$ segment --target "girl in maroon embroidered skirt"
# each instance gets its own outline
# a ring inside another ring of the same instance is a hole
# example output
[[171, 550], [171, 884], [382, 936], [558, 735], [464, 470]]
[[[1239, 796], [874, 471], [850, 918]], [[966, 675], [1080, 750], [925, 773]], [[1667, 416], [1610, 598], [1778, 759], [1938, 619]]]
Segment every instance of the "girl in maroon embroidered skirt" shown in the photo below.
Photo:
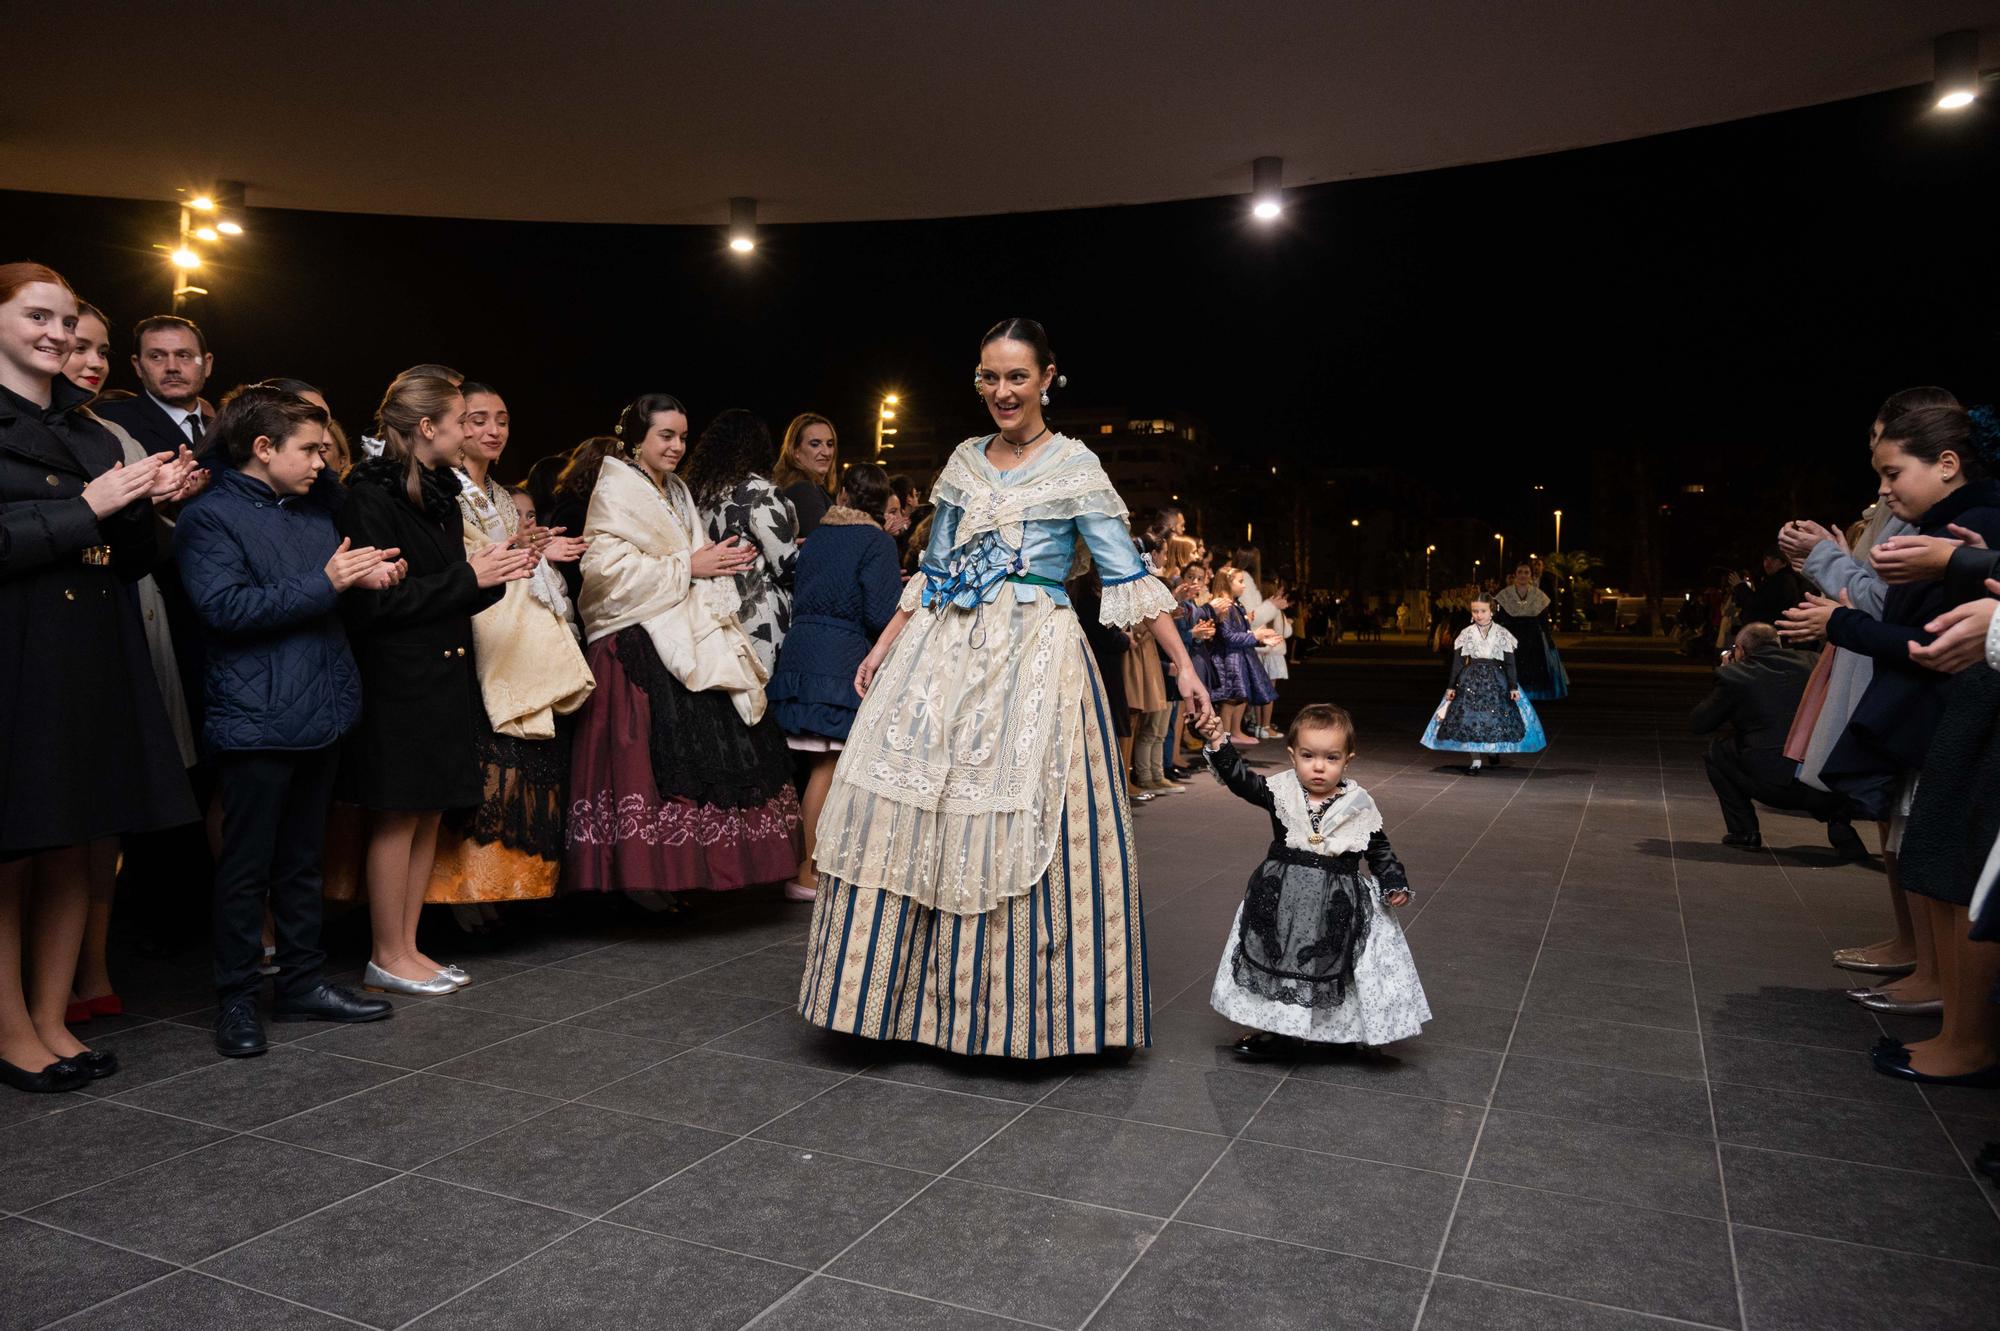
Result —
[[784, 734], [764, 709], [761, 669], [741, 628], [720, 608], [734, 598], [732, 575], [750, 562], [751, 550], [733, 541], [701, 545], [702, 530], [685, 487], [672, 472], [686, 448], [686, 414], [677, 400], [659, 393], [642, 397], [624, 411], [617, 430], [624, 452], [605, 457], [590, 501], [581, 609], [590, 642], [586, 653], [597, 687], [579, 715], [573, 750], [566, 889], [641, 892], [734, 888], [786, 879], [799, 862], [800, 816]]

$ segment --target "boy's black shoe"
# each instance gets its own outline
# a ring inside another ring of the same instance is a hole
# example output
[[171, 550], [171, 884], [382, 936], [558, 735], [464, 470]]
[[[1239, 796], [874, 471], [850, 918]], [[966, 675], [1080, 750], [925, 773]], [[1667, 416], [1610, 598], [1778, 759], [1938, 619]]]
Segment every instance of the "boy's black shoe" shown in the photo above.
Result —
[[1263, 1031], [1253, 1031], [1244, 1033], [1231, 1048], [1238, 1055], [1252, 1061], [1268, 1061], [1295, 1058], [1300, 1052], [1303, 1044], [1296, 1038]]
[[364, 1023], [386, 1018], [393, 1014], [393, 1005], [386, 1000], [366, 997], [346, 987], [323, 983], [310, 990], [291, 997], [280, 997], [273, 1005], [272, 1019], [281, 1022], [324, 1021], [340, 1023]]
[[1761, 832], [1757, 832], [1741, 833], [1734, 833], [1726, 834], [1722, 839], [1722, 844], [1748, 850], [1757, 850], [1762, 848]]
[[268, 1047], [265, 1033], [257, 1015], [255, 998], [245, 996], [225, 1005], [217, 1017], [214, 1034], [217, 1051], [225, 1057], [248, 1057], [264, 1054]]

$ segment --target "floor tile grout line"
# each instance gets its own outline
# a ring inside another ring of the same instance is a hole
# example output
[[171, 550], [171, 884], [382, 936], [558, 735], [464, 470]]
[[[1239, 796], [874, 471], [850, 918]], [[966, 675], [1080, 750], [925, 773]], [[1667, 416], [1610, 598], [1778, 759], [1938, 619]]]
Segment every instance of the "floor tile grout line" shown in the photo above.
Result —
[[1275, 1081], [1267, 1094], [1244, 1120], [1214, 1161], [1208, 1166], [1154, 1233], [1151, 1240], [1145, 1244], [1078, 1326], [1080, 1330], [1089, 1327], [1104, 1310], [1157, 1242], [1179, 1218], [1188, 1205], [1241, 1141], [1242, 1135], [1291, 1079], [1289, 1075]]
[[[1508, 1038], [1495, 1068], [1487, 1105], [1482, 1111], [1459, 1178], [1459, 1184], [1417, 1305], [1411, 1331], [1419, 1331], [1427, 1313], [1430, 1296], [1442, 1271], [1442, 1265], [1464, 1196], [1472, 1177], [1472, 1170], [1498, 1095], [1499, 1088], [1526, 1009], [1527, 995], [1532, 991], [1534, 978], [1561, 899], [1562, 882], [1568, 876], [1569, 864], [1588, 818], [1596, 787], [1595, 776], [1585, 790], [1569, 853], [1557, 881], [1557, 891], [1550, 904], [1542, 941], [1538, 946], [1516, 1003]], [[1466, 849], [1468, 857], [1518, 795], [1518, 790]], [[1530, 772], [1539, 768], [1547, 752], [1546, 747]]]
[[[1035, 1328], [1039, 1331], [1065, 1331], [1059, 1327], [950, 1301], [861, 1280], [854, 1277], [827, 1273], [816, 1273], [810, 1278], [857, 1286], [901, 1297], [914, 1299], [1025, 1327]], [[800, 1289], [812, 1281], [801, 1282]]]
[[120, 1302], [155, 1286], [184, 1275], [197, 1280], [212, 1280], [324, 1316], [370, 1331], [381, 1331], [375, 1325], [309, 1305], [287, 1297], [256, 1289], [225, 1277], [189, 1266], [176, 1266], [173, 1270], [121, 1291], [84, 1308], [77, 1309], [54, 1321], [39, 1324], [37, 1331], [52, 1331], [84, 1315]]
[[748, 1331], [788, 1301], [813, 1278], [827, 1273], [835, 1264], [924, 1195], [950, 1174], [950, 1169], [955, 1169], [1017, 1123], [1037, 1106], [1032, 1104], [1021, 1106], [1017, 1113], [953, 1162], [950, 1168], [932, 1179], [878, 1220], [817, 1268], [808, 1280], [802, 1281], [740, 1326], [739, 1331]]
[[[1714, 1133], [1713, 1157], [1729, 1257], [1731, 1282], [1735, 1296], [1739, 1326], [1748, 1329], [1750, 1325], [1728, 1189], [1728, 1179], [1722, 1155], [1722, 1138], [1713, 1082], [1710, 1078], [1707, 1060], [1706, 1024], [1703, 1019], [1699, 992], [1694, 987], [1691, 967], [1689, 988], [1694, 995], [1697, 1025], [1697, 1048], [1701, 1062], [1703, 1091]], [[1673, 873], [1677, 907], [1680, 913], [1683, 946], [1688, 948], [1691, 962], [1693, 951], [1688, 939], [1686, 909], [1681, 903], [1678, 844], [1674, 834], [1672, 805], [1666, 794], [1665, 757], [1655, 729], [1655, 744], [1659, 767], [1661, 800], [1667, 823], [1667, 837], [1670, 851], [1669, 862]]]
[[1654, 1312], [1639, 1313], [1633, 1309], [1619, 1305], [1550, 1292], [1483, 1278], [1453, 1274], [1443, 1274], [1445, 1279], [1462, 1281], [1582, 1306], [1629, 1315], [1635, 1314], [1676, 1327], [1694, 1328], [1698, 1331], [1740, 1331], [1742, 1329]]
[[[397, 1326], [407, 1326], [465, 1296], [534, 1257], [564, 1241], [592, 1225], [601, 1222], [618, 1209], [663, 1186], [710, 1159], [750, 1138], [756, 1132], [806, 1104], [824, 1096], [856, 1079], [861, 1073], [855, 1072], [844, 1077], [839, 1081], [821, 1090], [800, 1103], [758, 1124], [745, 1133], [735, 1135], [717, 1147], [644, 1188], [616, 1202], [594, 1217], [585, 1218], [577, 1213], [567, 1213], [582, 1219], [583, 1223], [496, 1270], [401, 1323]], [[647, 1069], [640, 1069], [629, 1075], [635, 1076]], [[573, 1099], [567, 1104], [575, 1104], [579, 1102]], [[664, 1238], [669, 1236], [654, 1235]], [[625, 1228], [632, 1228], [628, 1226], [619, 1226]]]
[[[496, 1197], [518, 1204], [534, 1206], [540, 1209], [551, 1211], [569, 1218], [578, 1219], [582, 1221], [580, 1225], [573, 1227], [541, 1248], [535, 1250], [539, 1252], [574, 1233], [603, 1216], [589, 1217], [579, 1213], [570, 1211], [565, 1208], [550, 1206], [540, 1203], [527, 1201], [521, 1198], [510, 1196], [506, 1194], [492, 1192], [486, 1189], [447, 1180], [438, 1179], [419, 1174], [415, 1171], [434, 1163], [437, 1159], [441, 1159], [477, 1144], [521, 1125], [513, 1124], [506, 1128], [500, 1129], [467, 1143], [462, 1144], [450, 1152], [446, 1152], [411, 1169], [403, 1169], [392, 1166], [383, 1165], [377, 1162], [363, 1160], [320, 1148], [306, 1143], [288, 1142], [283, 1142], [276, 1139], [266, 1138], [256, 1135], [257, 1129], [244, 1130], [232, 1129], [222, 1129], [231, 1133], [230, 1137], [222, 1139], [222, 1141], [232, 1140], [243, 1137], [253, 1137], [257, 1140], [266, 1141], [272, 1141], [278, 1144], [288, 1145], [300, 1149], [308, 1150], [315, 1153], [356, 1163], [364, 1164], [377, 1169], [383, 1169], [391, 1171], [391, 1177], [380, 1180], [326, 1205], [286, 1220], [254, 1235], [249, 1236], [235, 1244], [230, 1245], [213, 1253], [204, 1256], [200, 1261], [205, 1264], [239, 1248], [258, 1241], [291, 1226], [306, 1220], [332, 1207], [340, 1205], [380, 1188], [387, 1186], [404, 1178], [418, 1178], [426, 1182], [452, 1187], [458, 1187]], [[393, 1077], [386, 1081], [378, 1083], [370, 1087], [366, 1087], [339, 1097], [324, 1103], [332, 1104], [348, 1098], [353, 1095], [358, 1095], [382, 1086], [390, 1086], [422, 1073], [425, 1069], [408, 1069], [398, 1068], [400, 1075]], [[744, 1138], [739, 1136], [718, 1146], [714, 1150], [695, 1160], [691, 1161], [673, 1174], [659, 1180], [641, 1192], [651, 1191], [653, 1187], [657, 1187], [669, 1181], [680, 1173], [701, 1163], [715, 1154], [728, 1149]], [[558, 1102], [527, 1120], [522, 1120], [525, 1122], [540, 1118], [559, 1109], [580, 1103], [582, 1097], [572, 1097]], [[842, 1081], [825, 1088], [812, 1097], [808, 1097], [808, 1101], [836, 1088], [838, 1085], [842, 1085], [860, 1075], [857, 1071], [842, 1079]], [[648, 1065], [646, 1068], [636, 1069], [627, 1076], [635, 1076], [644, 1071], [648, 1070], [672, 1059], [679, 1055], [670, 1055], [669, 1057]], [[327, 1312], [331, 1315], [340, 1317], [344, 1320], [353, 1320], [341, 1314], [331, 1313], [330, 1310], [320, 1309], [312, 1305], [298, 1304], [303, 1307], [312, 1307], [314, 1311]], [[527, 1031], [517, 1032], [515, 1036], [510, 1036], [502, 1040], [493, 1043], [497, 1044], [505, 1043], [509, 1040], [531, 1033]], [[345, 1057], [323, 1050], [312, 1050], [311, 1052], [330, 1057]], [[607, 1215], [618, 1207], [633, 1199], [628, 1197], [622, 1200], [604, 1213]], [[93, 1239], [88, 1235], [77, 1233], [73, 1236], [96, 1242], [102, 1242], [102, 1240]], [[489, 1083], [470, 1082], [470, 1079], [454, 1078], [456, 1080], [466, 1081], [472, 1084], [485, 1086], [492, 1085]], [[216, 1127], [221, 1125], [206, 1124], [199, 1120], [187, 1119], [186, 1121], [193, 1123], [202, 1123], [203, 1126]], [[305, 1113], [312, 1112], [316, 1109], [326, 1107], [322, 1105], [316, 1105], [307, 1110], [299, 1112]], [[462, 1294], [468, 1292], [470, 1288], [476, 1288], [476, 1285], [460, 1291], [451, 1298], [455, 1298]], [[494, 1047], [494, 1045], [486, 1045], [474, 1050], [465, 1051], [466, 1053], [477, 1052], [481, 1049]], [[150, 1254], [138, 1253], [139, 1255], [148, 1257], [153, 1260], [163, 1260]], [[194, 1270], [195, 1266], [187, 1264], [181, 1264], [181, 1269]], [[594, 1094], [598, 1090], [605, 1089], [601, 1086], [584, 1094]], [[40, 1222], [44, 1224], [44, 1228], [59, 1229], [59, 1227]], [[759, 1130], [763, 1127], [768, 1125], [768, 1123], [760, 1124], [751, 1131]], [[539, 1029], [555, 1023], [542, 1023], [535, 1029]], [[584, 1105], [585, 1108], [604, 1109], [600, 1106]], [[760, 1021], [773, 1014], [766, 1014], [755, 1020]], [[220, 1145], [221, 1141], [209, 1143], [208, 1146]], [[495, 1089], [513, 1090], [516, 1088], [499, 1087]], [[518, 1260], [526, 1260], [526, 1256], [534, 1256], [533, 1252]], [[90, 1188], [76, 1190], [80, 1192], [89, 1191]], [[425, 1313], [420, 1315], [426, 1315], [434, 1309], [427, 1309]], [[175, 1080], [178, 1078], [166, 1078], [161, 1081]], [[773, 1117], [772, 1121], [784, 1115], [780, 1114]], [[735, 1033], [733, 1031], [723, 1033], [725, 1035]], [[284, 1119], [278, 1119], [270, 1121], [274, 1123]], [[72, 1231], [62, 1230], [59, 1232], [71, 1233]], [[272, 1125], [268, 1123], [260, 1126], [267, 1127]], [[95, 1184], [91, 1187], [103, 1186], [101, 1184]], [[286, 1302], [297, 1302], [287, 1298]], [[497, 1275], [501, 1272], [495, 1271], [492, 1275]], [[462, 1057], [463, 1053], [452, 1057]], [[286, 1119], [297, 1115], [287, 1115]], [[519, 1262], [509, 1264], [509, 1268]], [[207, 1149], [207, 1146], [195, 1149]], [[131, 1173], [144, 1172], [140, 1171], [131, 1171]], [[258, 1290], [259, 1294], [267, 1291]], [[393, 1065], [375, 1065], [379, 1066], [395, 1066]], [[745, 1026], [756, 1023], [745, 1023]], [[530, 1091], [525, 1094], [536, 1094]], [[618, 1082], [627, 1078], [619, 1078]], [[793, 1112], [789, 1108], [786, 1113]], [[168, 1117], [180, 1117], [178, 1116], [168, 1115]], [[243, 1286], [247, 1288], [255, 1288], [250, 1286]], [[452, 1300], [448, 1299], [443, 1302], [449, 1302]], [[183, 1076], [192, 1074], [178, 1074]], [[642, 1194], [633, 1194], [634, 1197]], [[209, 1274], [205, 1271], [200, 1274]], [[436, 1075], [448, 1075], [446, 1074], [432, 1074]], [[622, 1112], [620, 1111], [606, 1111], [610, 1112]], [[123, 1175], [119, 1177], [125, 1177], [130, 1175]], [[734, 1030], [744, 1029], [739, 1027]], [[144, 1168], [154, 1167], [149, 1165]], [[136, 1108], [138, 1106], [126, 1106]], [[77, 1311], [89, 1311], [87, 1309]], [[367, 1061], [365, 1060], [353, 1060], [357, 1061]], [[228, 1283], [239, 1283], [232, 1281]], [[273, 1297], [283, 1297], [274, 1295]], [[615, 1082], [606, 1085], [615, 1084]], [[100, 1305], [91, 1305], [95, 1307]], [[716, 1038], [724, 1038], [720, 1036]], [[136, 1252], [139, 1250], [131, 1250]]]

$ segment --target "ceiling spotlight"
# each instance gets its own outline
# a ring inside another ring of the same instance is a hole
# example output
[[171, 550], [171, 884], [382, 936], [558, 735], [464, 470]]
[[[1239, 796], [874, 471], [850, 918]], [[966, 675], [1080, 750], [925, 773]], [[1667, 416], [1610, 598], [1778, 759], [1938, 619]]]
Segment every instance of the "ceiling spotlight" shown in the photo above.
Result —
[[243, 227], [237, 222], [225, 220], [218, 223], [216, 229], [224, 235], [235, 236], [243, 234]]
[[1979, 33], [1969, 29], [1946, 33], [1936, 38], [1934, 46], [1935, 60], [1934, 88], [1936, 106], [1943, 110], [1958, 110], [1970, 106], [1976, 99], [1980, 80], [1979, 59]]
[[756, 248], [756, 199], [747, 197], [735, 197], [730, 200], [729, 247], [738, 254], [748, 254]]
[[1283, 209], [1282, 182], [1282, 159], [1274, 156], [1257, 158], [1253, 163], [1252, 213], [1258, 220], [1271, 221], [1279, 217]]

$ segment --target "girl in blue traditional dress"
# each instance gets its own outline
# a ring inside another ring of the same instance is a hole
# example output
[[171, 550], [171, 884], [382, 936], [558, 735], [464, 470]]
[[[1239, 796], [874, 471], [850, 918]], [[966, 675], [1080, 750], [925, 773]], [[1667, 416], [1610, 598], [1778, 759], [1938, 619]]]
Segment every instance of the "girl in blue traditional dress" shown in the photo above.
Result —
[[1103, 687], [1063, 585], [1083, 547], [1103, 581], [1101, 623], [1121, 628], [1145, 624], [1173, 663], [1179, 689], [1197, 718], [1213, 710], [1170, 615], [1175, 605], [1165, 585], [1147, 572], [1126, 530], [1127, 508], [1084, 443], [1049, 431], [1041, 412], [1059, 378], [1041, 326], [1018, 318], [998, 324], [982, 341], [975, 385], [998, 430], [957, 447], [931, 494], [937, 509], [920, 570], [854, 680], [862, 699], [826, 799], [817, 834], [818, 887], [799, 1008], [810, 1023], [871, 1038], [915, 1041], [962, 1053], [1034, 1058], [1141, 1047], [1150, 1041], [1143, 915], [1124, 774]]
[[1456, 637], [1449, 686], [1420, 740], [1427, 749], [1473, 753], [1469, 772], [1478, 773], [1490, 755], [1497, 766], [1499, 754], [1537, 752], [1546, 747], [1546, 737], [1534, 708], [1522, 692], [1515, 658], [1518, 642], [1508, 630], [1493, 623], [1493, 604], [1481, 595], [1468, 604], [1473, 622]]

